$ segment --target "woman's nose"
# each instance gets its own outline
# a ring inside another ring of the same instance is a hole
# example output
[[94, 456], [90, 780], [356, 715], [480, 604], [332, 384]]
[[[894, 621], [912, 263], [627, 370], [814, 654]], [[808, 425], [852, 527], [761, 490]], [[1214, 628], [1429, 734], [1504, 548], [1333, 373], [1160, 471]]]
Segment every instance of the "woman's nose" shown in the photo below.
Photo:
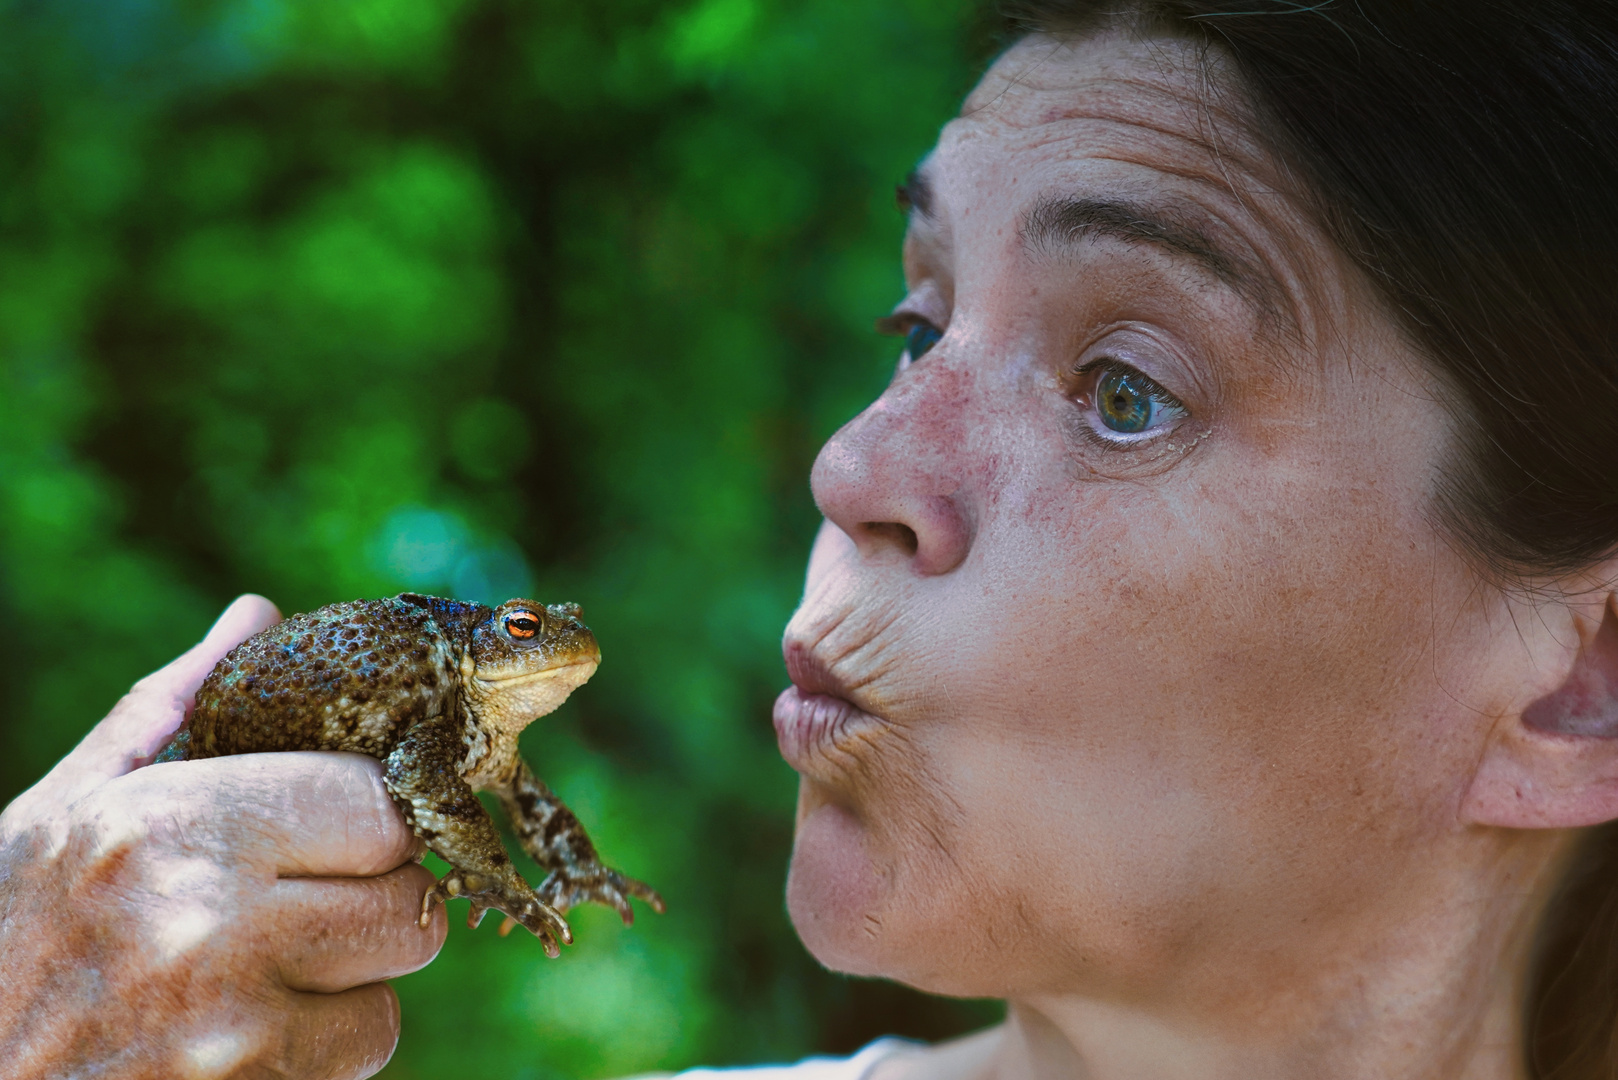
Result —
[[884, 395], [835, 434], [819, 452], [811, 476], [812, 492], [823, 515], [852, 539], [864, 559], [889, 558], [904, 560], [919, 575], [945, 574], [959, 565], [971, 548], [973, 524], [963, 499], [967, 464], [965, 372], [949, 369], [929, 356], [927, 366], [902, 374]]

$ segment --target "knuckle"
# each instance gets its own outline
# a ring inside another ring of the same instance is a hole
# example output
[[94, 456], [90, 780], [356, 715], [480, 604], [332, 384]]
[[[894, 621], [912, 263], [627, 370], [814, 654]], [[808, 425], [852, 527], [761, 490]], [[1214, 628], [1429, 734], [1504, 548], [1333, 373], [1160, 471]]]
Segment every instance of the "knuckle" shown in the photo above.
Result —
[[220, 816], [216, 794], [198, 787], [190, 770], [164, 770], [160, 776], [141, 770], [114, 779], [74, 803], [70, 810], [70, 828], [89, 857], [98, 860], [153, 852], [183, 844], [193, 848], [212, 835], [208, 824]]
[[261, 1041], [240, 1030], [212, 1030], [203, 1033], [177, 1047], [172, 1064], [172, 1074], [190, 1080], [210, 1080], [239, 1074], [255, 1055], [256, 1044]]
[[169, 710], [179, 706], [183, 709], [183, 704], [177, 700], [176, 690], [171, 672], [165, 667], [136, 680], [114, 706], [108, 715], [120, 715], [132, 711], [156, 709]]
[[57, 853], [59, 864], [64, 862], [74, 866], [74, 891], [97, 890], [128, 879], [149, 854], [148, 843], [152, 834], [145, 816], [99, 790], [73, 804], [67, 815], [64, 843]]
[[172, 1015], [185, 1021], [174, 1025], [168, 1041], [165, 1075], [188, 1080], [218, 1080], [225, 1077], [289, 1075], [280, 1070], [285, 1029], [293, 1010], [290, 997], [261, 986], [201, 1006], [194, 1001]]

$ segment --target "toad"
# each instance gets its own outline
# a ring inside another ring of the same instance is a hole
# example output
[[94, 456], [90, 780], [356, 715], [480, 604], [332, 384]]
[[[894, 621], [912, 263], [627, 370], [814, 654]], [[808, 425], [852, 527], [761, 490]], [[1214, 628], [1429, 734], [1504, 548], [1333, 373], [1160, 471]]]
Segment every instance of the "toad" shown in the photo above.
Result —
[[[563, 913], [584, 901], [609, 905], [631, 924], [631, 896], [662, 912], [665, 904], [650, 887], [603, 865], [576, 816], [537, 778], [518, 753], [517, 736], [529, 722], [556, 709], [598, 667], [600, 651], [577, 606], [512, 599], [492, 610], [484, 605], [407, 593], [392, 598], [339, 603], [292, 617], [242, 642], [218, 663], [199, 689], [191, 718], [155, 760], [186, 760], [260, 751], [336, 750], [361, 752], [383, 761], [386, 789], [417, 836], [452, 867], [423, 898], [419, 923], [427, 927], [433, 904], [464, 896], [472, 902], [467, 925], [476, 927], [490, 908], [504, 912], [501, 935], [519, 923], [537, 935], [551, 958], [573, 937]], [[502, 805], [523, 848], [548, 875], [536, 891], [515, 869], [476, 791], [493, 791]]]

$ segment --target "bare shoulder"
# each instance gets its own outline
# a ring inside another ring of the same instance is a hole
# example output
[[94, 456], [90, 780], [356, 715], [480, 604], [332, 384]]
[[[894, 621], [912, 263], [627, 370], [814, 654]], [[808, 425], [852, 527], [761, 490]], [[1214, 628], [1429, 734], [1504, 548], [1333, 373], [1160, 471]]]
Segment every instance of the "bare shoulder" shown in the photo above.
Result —
[[897, 1053], [880, 1061], [867, 1076], [867, 1080], [990, 1080], [992, 1060], [1002, 1037], [1003, 1025], [996, 1026], [947, 1042]]

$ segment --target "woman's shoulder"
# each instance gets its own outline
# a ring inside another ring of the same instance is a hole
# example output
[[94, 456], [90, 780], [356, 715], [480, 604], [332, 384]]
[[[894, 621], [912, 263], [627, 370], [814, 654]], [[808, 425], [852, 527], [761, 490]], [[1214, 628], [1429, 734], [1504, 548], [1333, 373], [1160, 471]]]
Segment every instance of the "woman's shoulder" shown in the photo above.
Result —
[[812, 1057], [793, 1064], [718, 1069], [698, 1068], [673, 1074], [639, 1077], [631, 1080], [923, 1080], [970, 1080], [986, 1074], [987, 1059], [1000, 1030], [995, 1028], [933, 1047], [896, 1037], [877, 1040], [850, 1057]]
[[907, 1040], [887, 1038], [875, 1041], [850, 1057], [813, 1057], [791, 1064], [718, 1069], [696, 1068], [672, 1075], [678, 1080], [866, 1080], [877, 1066], [896, 1056], [923, 1050], [921, 1045]]

